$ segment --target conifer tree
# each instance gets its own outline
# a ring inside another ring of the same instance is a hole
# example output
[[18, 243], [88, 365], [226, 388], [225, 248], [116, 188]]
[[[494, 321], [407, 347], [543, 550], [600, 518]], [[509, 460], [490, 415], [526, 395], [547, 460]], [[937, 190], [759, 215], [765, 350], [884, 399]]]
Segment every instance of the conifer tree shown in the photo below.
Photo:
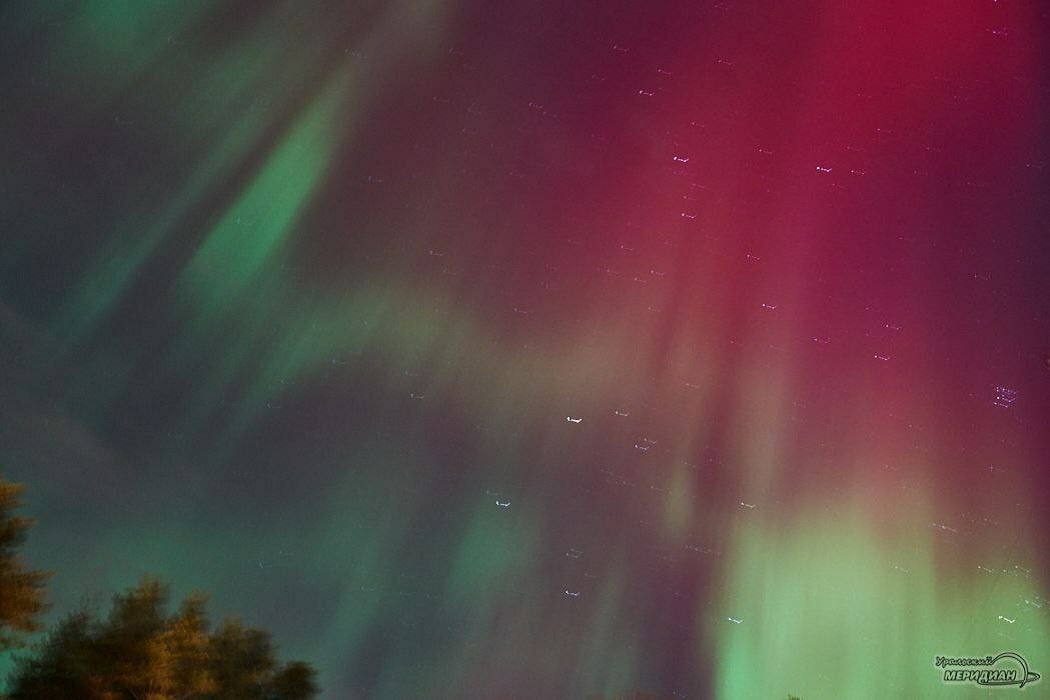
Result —
[[21, 645], [25, 634], [39, 630], [38, 617], [46, 608], [44, 596], [44, 585], [48, 577], [47, 573], [29, 569], [18, 555], [18, 549], [24, 542], [28, 528], [32, 525], [32, 520], [14, 515], [14, 511], [21, 507], [20, 497], [23, 486], [0, 479], [0, 651]]

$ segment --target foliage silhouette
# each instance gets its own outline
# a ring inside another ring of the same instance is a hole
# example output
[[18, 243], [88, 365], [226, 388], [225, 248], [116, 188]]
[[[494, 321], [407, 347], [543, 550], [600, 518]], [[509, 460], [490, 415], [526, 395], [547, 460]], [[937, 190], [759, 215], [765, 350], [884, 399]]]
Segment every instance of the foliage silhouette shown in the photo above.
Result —
[[174, 700], [191, 698], [205, 700], [305, 700], [318, 695], [314, 669], [301, 661], [280, 665], [268, 632], [251, 628], [234, 619], [226, 619], [212, 632], [205, 613], [205, 598], [197, 593], [183, 601], [176, 612], [169, 614], [169, 588], [156, 578], [147, 578], [126, 592], [115, 596], [110, 614], [103, 620], [87, 610], [67, 616], [29, 656], [19, 657], [8, 685], [11, 700], [47, 698], [98, 698], [102, 700]]
[[50, 574], [28, 569], [17, 555], [17, 548], [23, 544], [28, 529], [34, 521], [12, 514], [22, 505], [20, 498], [23, 486], [0, 479], [0, 651], [23, 645], [24, 635], [39, 630], [38, 616], [47, 608], [44, 598], [44, 585]]
[[[302, 661], [279, 663], [269, 632], [247, 627], [233, 617], [223, 620], [213, 632], [206, 616], [206, 597], [196, 593], [185, 599], [174, 613], [169, 613], [169, 588], [157, 578], [148, 578], [116, 597], [105, 620], [87, 609], [68, 615], [30, 652], [15, 656], [15, 668], [8, 681], [8, 698], [40, 699], [145, 700], [307, 700], [318, 695], [315, 669]], [[12, 514], [22, 505], [20, 498], [23, 487], [0, 479], [0, 652], [25, 645], [25, 635], [40, 630], [39, 616], [45, 611], [44, 586], [50, 574], [28, 569], [16, 553], [33, 521]]]

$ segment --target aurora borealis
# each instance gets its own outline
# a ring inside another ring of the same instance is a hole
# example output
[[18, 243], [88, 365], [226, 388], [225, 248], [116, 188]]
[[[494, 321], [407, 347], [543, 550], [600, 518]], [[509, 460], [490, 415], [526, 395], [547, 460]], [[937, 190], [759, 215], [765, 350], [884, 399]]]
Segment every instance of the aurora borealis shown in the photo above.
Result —
[[[28, 513], [38, 519], [24, 552], [31, 564], [52, 570], [53, 618], [155, 572], [179, 594], [210, 591], [214, 609], [271, 630], [283, 654], [314, 663], [326, 698], [579, 698], [639, 691], [685, 698], [961, 698], [1044, 693], [1050, 666], [1050, 473], [1050, 16], [1040, 2], [729, 2], [597, 3], [55, 0], [0, 8], [0, 470], [27, 486]], [[1019, 652], [1044, 681], [1019, 691], [942, 682], [935, 656], [980, 656]]]

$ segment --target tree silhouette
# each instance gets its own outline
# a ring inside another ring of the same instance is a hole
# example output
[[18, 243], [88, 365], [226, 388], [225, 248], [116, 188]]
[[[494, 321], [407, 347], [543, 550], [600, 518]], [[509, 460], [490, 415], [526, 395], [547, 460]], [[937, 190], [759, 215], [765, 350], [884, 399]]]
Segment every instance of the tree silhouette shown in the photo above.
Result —
[[147, 578], [125, 593], [115, 596], [109, 616], [104, 621], [86, 610], [66, 617], [31, 656], [19, 658], [9, 682], [10, 699], [73, 698], [98, 698], [102, 700], [174, 700], [191, 698], [205, 700], [306, 700], [318, 695], [314, 668], [300, 661], [279, 665], [269, 633], [244, 626], [239, 620], [225, 619], [213, 633], [206, 618], [204, 597], [198, 594], [185, 599], [175, 614], [168, 614], [169, 589], [157, 579]]
[[44, 600], [44, 586], [49, 574], [28, 569], [18, 556], [16, 550], [24, 542], [27, 530], [32, 524], [32, 520], [16, 516], [12, 513], [22, 505], [19, 497], [24, 487], [0, 479], [0, 651], [21, 645], [24, 634], [39, 630], [38, 617], [47, 607]]

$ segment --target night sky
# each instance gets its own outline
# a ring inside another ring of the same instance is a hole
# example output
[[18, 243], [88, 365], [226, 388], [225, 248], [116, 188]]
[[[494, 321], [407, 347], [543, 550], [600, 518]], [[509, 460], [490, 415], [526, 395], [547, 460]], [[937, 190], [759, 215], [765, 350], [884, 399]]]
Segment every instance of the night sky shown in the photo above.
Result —
[[214, 618], [231, 613], [272, 632], [282, 656], [314, 663], [326, 698], [573, 698], [638, 690], [682, 698], [986, 697], [986, 689], [944, 686], [933, 658], [1019, 652], [1048, 682], [1050, 633], [1050, 7], [1034, 0], [623, 2], [59, 0], [3, 4], [0, 21], [0, 471], [26, 486], [27, 513], [39, 519], [23, 552], [33, 566], [54, 570], [49, 621], [157, 573], [180, 595], [205, 589]]

